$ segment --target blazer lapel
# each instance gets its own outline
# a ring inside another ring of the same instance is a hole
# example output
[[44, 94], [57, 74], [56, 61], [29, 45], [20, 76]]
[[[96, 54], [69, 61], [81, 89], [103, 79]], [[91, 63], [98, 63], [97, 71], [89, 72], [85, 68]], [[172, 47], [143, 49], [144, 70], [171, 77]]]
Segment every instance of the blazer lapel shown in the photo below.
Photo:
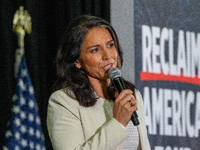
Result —
[[113, 116], [113, 102], [108, 100], [105, 100], [104, 102], [104, 106], [103, 104], [105, 110], [107, 114], [106, 116], [108, 117], [109, 118], [106, 118], [110, 120]]

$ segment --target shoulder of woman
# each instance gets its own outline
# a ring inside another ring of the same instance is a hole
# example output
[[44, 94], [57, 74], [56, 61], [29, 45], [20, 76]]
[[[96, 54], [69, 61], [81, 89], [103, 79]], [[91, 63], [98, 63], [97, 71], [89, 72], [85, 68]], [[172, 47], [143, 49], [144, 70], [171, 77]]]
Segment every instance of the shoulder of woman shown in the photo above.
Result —
[[143, 111], [144, 107], [143, 109], [144, 105], [143, 107], [144, 104], [142, 96], [139, 90], [137, 89], [135, 89], [135, 96], [138, 108], [138, 110], [142, 110]]
[[[65, 108], [70, 109], [76, 109], [76, 110], [78, 109], [80, 105], [79, 105], [78, 101], [69, 96], [66, 92], [66, 89], [60, 89], [62, 90], [58, 90], [51, 94], [50, 98], [49, 99], [49, 106], [58, 105]], [[72, 91], [67, 91], [71, 94], [72, 94], [73, 97], [73, 93]], [[67, 90], [69, 90], [68, 88]]]
[[135, 94], [137, 101], [141, 101], [142, 99], [142, 97], [140, 91], [137, 89], [135, 89]]

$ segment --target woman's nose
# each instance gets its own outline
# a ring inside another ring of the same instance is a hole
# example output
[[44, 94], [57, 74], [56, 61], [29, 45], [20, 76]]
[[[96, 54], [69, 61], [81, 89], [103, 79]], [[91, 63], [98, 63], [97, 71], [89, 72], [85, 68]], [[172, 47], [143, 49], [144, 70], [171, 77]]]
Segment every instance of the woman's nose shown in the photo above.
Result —
[[102, 55], [103, 60], [106, 60], [110, 58], [111, 56], [110, 51], [109, 50], [105, 48], [103, 51], [103, 55], [102, 53], [103, 57]]

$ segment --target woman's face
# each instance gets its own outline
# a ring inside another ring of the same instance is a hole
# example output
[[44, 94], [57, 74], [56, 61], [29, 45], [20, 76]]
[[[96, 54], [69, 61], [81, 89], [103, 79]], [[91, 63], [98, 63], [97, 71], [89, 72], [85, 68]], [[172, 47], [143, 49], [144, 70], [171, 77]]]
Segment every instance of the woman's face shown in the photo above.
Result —
[[81, 52], [80, 57], [75, 63], [76, 67], [81, 69], [85, 71], [89, 78], [90, 79], [96, 79], [101, 80], [108, 79], [108, 70], [113, 67], [117, 67], [117, 60], [118, 54], [114, 41], [111, 36], [111, 35], [107, 29], [98, 27], [94, 27], [87, 33], [81, 47]]

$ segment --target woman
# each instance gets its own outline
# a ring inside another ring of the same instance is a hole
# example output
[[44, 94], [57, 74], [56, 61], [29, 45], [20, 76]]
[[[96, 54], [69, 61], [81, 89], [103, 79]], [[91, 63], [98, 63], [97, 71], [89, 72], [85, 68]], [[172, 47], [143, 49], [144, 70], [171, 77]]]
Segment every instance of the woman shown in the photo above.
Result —
[[[70, 150], [74, 149], [79, 150], [115, 150], [130, 149], [135, 150], [139, 149], [148, 150], [150, 149], [145, 123], [143, 111], [143, 105], [140, 93], [136, 90], [134, 85], [126, 81], [125, 84], [128, 89], [122, 91], [120, 94], [116, 91], [114, 86], [108, 75], [108, 71], [110, 68], [117, 67], [121, 69], [122, 61], [122, 53], [119, 45], [117, 36], [113, 28], [105, 20], [93, 16], [83, 15], [71, 22], [68, 26], [58, 51], [56, 63], [57, 63], [57, 76], [58, 78], [54, 86], [55, 91], [51, 96], [49, 100], [47, 120], [47, 124], [50, 137], [54, 149], [59, 150]], [[140, 125], [134, 127], [130, 120], [132, 113], [137, 110], [138, 113]]]

